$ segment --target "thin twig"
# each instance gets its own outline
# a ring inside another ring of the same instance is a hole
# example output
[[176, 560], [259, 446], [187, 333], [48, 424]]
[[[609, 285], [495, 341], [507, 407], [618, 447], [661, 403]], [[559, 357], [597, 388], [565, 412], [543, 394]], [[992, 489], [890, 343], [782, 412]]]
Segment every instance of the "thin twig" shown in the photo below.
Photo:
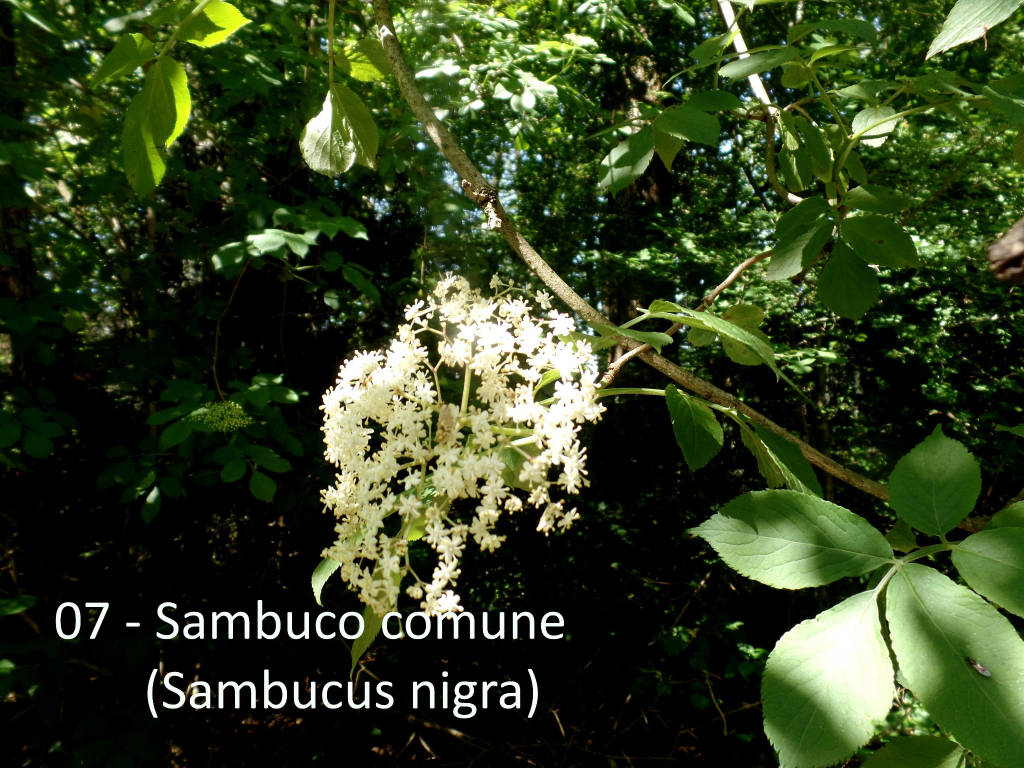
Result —
[[[716, 298], [737, 279], [745, 270], [770, 256], [773, 252], [769, 250], [744, 260], [710, 293], [700, 302], [694, 311], [704, 311], [709, 308]], [[652, 348], [649, 344], [643, 344], [630, 350], [619, 357], [609, 365], [598, 386], [603, 389], [609, 386], [627, 362], [641, 353]], [[683, 327], [681, 323], [674, 323], [664, 332], [670, 337]]]
[[[589, 324], [610, 324], [606, 318], [573, 290], [547, 263], [519, 231], [501, 204], [494, 189], [438, 119], [420, 91], [408, 66], [394, 30], [389, 0], [372, 0], [380, 40], [389, 58], [401, 95], [422, 124], [427, 134], [463, 180], [463, 188], [484, 210], [489, 228], [498, 229], [512, 249], [557, 297]], [[618, 342], [630, 350], [647, 347], [635, 353], [645, 362], [689, 391], [720, 406], [738, 411], [750, 420], [798, 446], [806, 458], [814, 465], [844, 482], [882, 500], [888, 500], [888, 492], [884, 486], [841, 465], [724, 390], [680, 367], [636, 340], [617, 337]]]
[[701, 311], [710, 307], [715, 300], [721, 293], [735, 282], [743, 272], [772, 255], [773, 250], [768, 250], [748, 258], [735, 267], [725, 279], [711, 292], [704, 298], [697, 309]]
[[[780, 183], [776, 175], [774, 144], [774, 120], [780, 110], [772, 101], [759, 74], [755, 73], [748, 76], [748, 82], [757, 100], [765, 107], [767, 132], [766, 167], [768, 178], [772, 188], [785, 200], [794, 206], [804, 199], [791, 192]], [[741, 32], [738, 27], [734, 10], [729, 0], [719, 0], [718, 4], [719, 10], [728, 31], [735, 31], [731, 42], [740, 60], [750, 56], [748, 48]]]

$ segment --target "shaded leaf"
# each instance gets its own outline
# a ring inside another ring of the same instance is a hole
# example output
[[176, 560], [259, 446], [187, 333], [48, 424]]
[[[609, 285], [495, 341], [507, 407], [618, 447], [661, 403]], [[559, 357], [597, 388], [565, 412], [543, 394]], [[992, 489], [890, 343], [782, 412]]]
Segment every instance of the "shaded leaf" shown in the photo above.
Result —
[[821, 274], [817, 288], [819, 299], [831, 310], [840, 316], [855, 320], [860, 318], [877, 302], [880, 292], [878, 277], [874, 270], [863, 261], [855, 256], [850, 249], [841, 242], [837, 242], [830, 257]]
[[165, 451], [181, 443], [189, 437], [193, 431], [193, 422], [186, 420], [181, 420], [170, 424], [161, 434], [158, 441], [158, 446], [161, 451]]
[[909, 203], [908, 199], [901, 194], [880, 186], [872, 185], [863, 185], [850, 189], [842, 198], [842, 204], [847, 208], [877, 213], [896, 213], [908, 207]]
[[272, 501], [277, 489], [275, 481], [268, 476], [254, 469], [250, 478], [249, 485], [250, 493], [259, 500], [266, 502]]
[[152, 521], [159, 512], [162, 502], [162, 496], [159, 486], [154, 485], [147, 495], [141, 512], [141, 516], [144, 522], [148, 523]]
[[716, 117], [700, 110], [687, 105], [678, 105], [665, 110], [654, 120], [653, 125], [655, 132], [660, 132], [680, 140], [686, 140], [698, 142], [714, 147], [718, 146], [720, 131], [720, 126]]
[[787, 31], [787, 42], [791, 44], [804, 38], [812, 32], [817, 30], [841, 32], [861, 39], [867, 42], [874, 42], [877, 37], [877, 32], [872, 22], [853, 19], [830, 19], [825, 20], [805, 22], [792, 25]]
[[757, 424], [755, 428], [757, 436], [782, 465], [791, 472], [803, 487], [799, 488], [788, 483], [793, 490], [805, 490], [819, 497], [823, 496], [823, 490], [811, 464], [803, 454], [798, 445]]
[[703, 111], [721, 111], [739, 109], [743, 106], [742, 101], [732, 93], [720, 90], [711, 90], [707, 91], [697, 91], [690, 94], [686, 101], [686, 106]]
[[674, 435], [690, 470], [694, 471], [706, 465], [721, 449], [724, 439], [722, 428], [713, 412], [704, 402], [680, 392], [671, 384], [665, 388], [666, 402], [669, 412]]
[[994, 515], [987, 528], [990, 529], [1006, 527], [1019, 527], [1024, 528], [1024, 500], [1010, 505]]
[[0, 599], [0, 617], [20, 614], [35, 605], [37, 601], [37, 597], [30, 595], [20, 595], [16, 597], [6, 598]]
[[963, 760], [964, 750], [961, 746], [944, 738], [936, 736], [919, 735], [917, 736], [902, 736], [887, 744], [870, 756], [863, 764], [863, 768], [961, 768], [965, 764]]
[[909, 234], [894, 222], [884, 217], [873, 214], [865, 214], [844, 219], [840, 226], [840, 235], [858, 257], [867, 263], [896, 268], [918, 266], [919, 262], [916, 247]]
[[883, 721], [889, 710], [895, 693], [892, 664], [882, 635], [875, 593], [868, 591], [850, 597], [812, 619], [798, 624], [781, 638], [767, 660], [762, 683], [762, 691], [765, 731], [779, 755], [781, 767], [813, 768], [832, 765], [850, 756], [875, 734], [876, 724]]
[[813, 263], [831, 237], [833, 228], [832, 222], [828, 215], [828, 205], [822, 197], [813, 197], [805, 200], [784, 214], [779, 220], [776, 226], [777, 243], [773, 251], [767, 270], [768, 280], [780, 280], [795, 276]]
[[891, 475], [889, 484], [890, 504], [896, 514], [918, 530], [933, 535], [945, 534], [972, 511], [981, 489], [981, 472], [978, 463], [962, 444], [945, 436], [939, 426], [933, 433], [898, 461]]

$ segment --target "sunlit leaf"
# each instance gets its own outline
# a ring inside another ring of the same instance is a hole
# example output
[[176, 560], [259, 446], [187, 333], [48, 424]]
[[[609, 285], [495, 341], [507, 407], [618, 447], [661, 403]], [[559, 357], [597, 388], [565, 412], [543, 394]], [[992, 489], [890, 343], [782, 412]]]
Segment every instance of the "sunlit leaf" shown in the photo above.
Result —
[[798, 624], [781, 638], [767, 660], [762, 685], [765, 732], [778, 753], [782, 768], [812, 768], [832, 765], [850, 756], [874, 735], [877, 724], [884, 720], [895, 694], [892, 665], [882, 634], [875, 594], [869, 590], [850, 597], [812, 619]]
[[902, 565], [886, 590], [886, 617], [900, 672], [907, 684], [939, 726], [952, 735], [959, 743], [997, 766], [1020, 766], [1024, 714], [1024, 696], [1020, 696], [1024, 673], [1024, 643], [1008, 620], [981, 597], [928, 566], [911, 563]]
[[946, 18], [939, 32], [930, 44], [926, 59], [969, 41], [982, 37], [990, 29], [1006, 19], [1023, 4], [1024, 0], [958, 0]]
[[222, 42], [241, 27], [251, 22], [233, 4], [219, 0], [214, 0], [202, 6], [200, 12], [190, 15], [178, 28], [178, 39], [202, 47], [211, 47]]
[[812, 495], [788, 490], [771, 490], [749, 493], [732, 500], [710, 519], [691, 531], [705, 539], [728, 565], [743, 575], [774, 587], [792, 589], [823, 585], [844, 577], [861, 575], [891, 562], [893, 555], [891, 548], [882, 535], [864, 519], [843, 508]]
[[342, 84], [336, 83], [330, 88], [320, 112], [307, 123], [300, 138], [300, 150], [307, 165], [314, 171], [330, 176], [335, 176], [348, 171], [356, 162], [372, 169], [375, 165], [379, 138], [377, 128], [369, 111], [358, 95]]
[[952, 555], [954, 564], [967, 584], [982, 595], [1005, 609], [1020, 616], [1024, 616], [1024, 528], [1007, 526], [986, 529], [972, 534], [955, 546]]

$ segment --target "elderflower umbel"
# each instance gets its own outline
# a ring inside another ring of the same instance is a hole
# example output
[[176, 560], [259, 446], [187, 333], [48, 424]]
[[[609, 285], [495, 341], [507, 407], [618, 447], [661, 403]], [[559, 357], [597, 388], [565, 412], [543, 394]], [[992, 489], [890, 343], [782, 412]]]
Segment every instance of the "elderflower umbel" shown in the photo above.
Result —
[[[405, 322], [385, 352], [358, 352], [341, 366], [336, 385], [323, 396], [325, 457], [338, 468], [334, 485], [321, 493], [325, 506], [335, 514], [337, 541], [323, 553], [338, 562], [341, 577], [379, 616], [395, 608], [403, 578], [413, 577], [407, 591], [430, 614], [462, 610], [453, 587], [460, 576], [460, 559], [470, 538], [484, 551], [497, 549], [505, 538], [494, 531], [500, 517], [531, 507], [538, 512], [538, 531], [568, 527], [578, 516], [575, 509], [566, 509], [564, 497], [586, 486], [585, 451], [577, 441], [581, 424], [598, 419], [604, 408], [596, 401], [596, 372], [589, 343], [557, 340], [574, 329], [571, 318], [550, 309], [550, 297], [542, 292], [535, 300], [545, 314], [536, 316], [533, 304], [496, 279], [491, 286], [497, 295], [485, 299], [458, 276], [444, 277], [429, 297], [406, 308]], [[421, 579], [410, 567], [408, 545], [422, 537], [438, 557], [430, 579]], [[447, 399], [441, 381], [457, 380], [462, 392]], [[553, 394], [537, 396], [554, 382]]]

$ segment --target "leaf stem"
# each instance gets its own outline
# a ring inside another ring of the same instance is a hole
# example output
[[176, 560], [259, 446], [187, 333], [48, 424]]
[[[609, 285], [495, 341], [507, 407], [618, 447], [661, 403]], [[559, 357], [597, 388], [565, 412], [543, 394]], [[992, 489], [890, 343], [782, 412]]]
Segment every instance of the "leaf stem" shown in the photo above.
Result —
[[186, 27], [187, 23], [200, 14], [212, 0], [201, 0], [196, 6], [175, 28], [165, 44], [162, 47], [156, 58], [157, 61], [163, 58], [173, 48], [177, 41], [181, 29]]

